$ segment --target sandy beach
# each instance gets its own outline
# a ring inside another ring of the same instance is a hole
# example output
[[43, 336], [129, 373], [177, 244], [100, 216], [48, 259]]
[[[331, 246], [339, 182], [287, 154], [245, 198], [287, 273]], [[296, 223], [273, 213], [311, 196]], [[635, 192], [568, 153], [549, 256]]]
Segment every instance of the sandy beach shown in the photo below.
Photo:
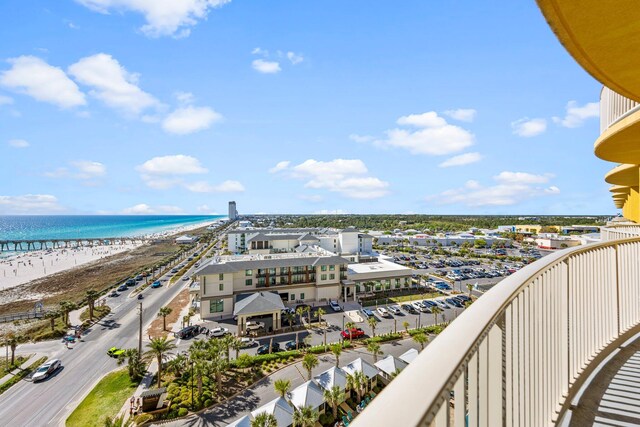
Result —
[[[143, 243], [128, 243], [109, 246], [103, 246], [50, 249], [26, 252], [22, 252], [7, 258], [0, 259], [0, 290], [5, 290], [54, 274], [68, 270], [139, 247]], [[186, 232], [209, 225], [210, 223], [201, 223], [177, 228], [158, 233], [151, 234], [144, 236], [148, 238], [165, 238], [169, 236]]]

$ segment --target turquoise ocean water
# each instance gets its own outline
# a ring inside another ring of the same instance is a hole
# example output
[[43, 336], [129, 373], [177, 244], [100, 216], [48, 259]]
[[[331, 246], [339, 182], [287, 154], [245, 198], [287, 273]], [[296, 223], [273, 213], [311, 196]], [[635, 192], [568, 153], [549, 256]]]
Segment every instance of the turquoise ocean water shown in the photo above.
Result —
[[48, 239], [81, 238], [132, 237], [171, 230], [179, 227], [210, 223], [225, 216], [189, 215], [106, 215], [102, 216], [92, 215], [56, 215], [54, 216], [0, 216], [0, 240], [23, 239]]

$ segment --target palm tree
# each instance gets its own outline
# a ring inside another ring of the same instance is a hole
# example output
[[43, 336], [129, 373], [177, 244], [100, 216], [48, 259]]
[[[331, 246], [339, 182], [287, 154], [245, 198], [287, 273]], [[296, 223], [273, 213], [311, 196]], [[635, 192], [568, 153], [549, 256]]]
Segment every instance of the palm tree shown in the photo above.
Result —
[[468, 290], [468, 294], [469, 298], [471, 298], [471, 294], [474, 287], [474, 285], [470, 283], [467, 283], [466, 286]]
[[233, 337], [233, 342], [232, 340], [229, 347], [235, 351], [235, 359], [238, 359], [240, 350], [242, 349], [242, 342], [240, 338], [235, 336], [231, 336]]
[[22, 342], [22, 336], [18, 335], [14, 333], [11, 333], [7, 336], [6, 341], [6, 345], [10, 346], [11, 354], [11, 365], [14, 365], [15, 361], [15, 352], [18, 345], [21, 340]]
[[367, 319], [368, 326], [369, 325], [371, 328], [373, 337], [375, 337], [375, 329], [377, 324], [377, 320], [372, 316]]
[[140, 379], [143, 375], [145, 371], [145, 365], [142, 361], [139, 352], [135, 347], [130, 349], [126, 349], [123, 353], [118, 356], [117, 363], [119, 365], [123, 365], [126, 361], [128, 368], [128, 372], [129, 376], [132, 381], [136, 381]]
[[63, 301], [59, 303], [63, 316], [63, 322], [65, 326], [69, 326], [69, 312], [74, 310], [74, 308], [75, 310], [77, 305], [70, 301]]
[[352, 343], [352, 328], [353, 330], [356, 326], [356, 324], [354, 322], [350, 321], [345, 324], [345, 326], [349, 332], [349, 336], [350, 344]]
[[352, 374], [347, 376], [347, 386], [356, 392], [358, 404], [360, 402], [364, 393], [364, 390], [367, 384], [368, 379], [367, 378], [362, 371], [356, 371]]
[[316, 355], [312, 353], [307, 353], [304, 357], [302, 362], [302, 366], [307, 370], [308, 374], [308, 380], [310, 381], [312, 378], [312, 370], [320, 364]]
[[159, 389], [161, 387], [162, 365], [163, 362], [170, 351], [176, 348], [175, 344], [169, 341], [168, 341], [166, 337], [161, 337], [159, 338], [154, 338], [146, 345], [149, 349], [145, 354], [145, 358], [155, 358], [158, 364], [158, 376], [157, 374], [158, 385]]
[[369, 341], [367, 344], [367, 350], [372, 354], [375, 364], [378, 360], [378, 356], [383, 354], [383, 352], [379, 349], [381, 348], [380, 344], [373, 341]]
[[305, 307], [301, 306], [296, 308], [296, 313], [299, 317], [301, 325], [302, 323], [303, 318], [305, 311]]
[[163, 319], [163, 331], [166, 331], [166, 317], [172, 313], [173, 309], [169, 307], [164, 306], [160, 308], [157, 314], [157, 317], [162, 317]]
[[425, 345], [429, 340], [428, 336], [424, 333], [420, 332], [413, 335], [413, 337], [412, 337], [414, 341], [420, 344], [421, 348], [421, 350], [423, 350]]
[[178, 354], [177, 356], [167, 362], [167, 368], [166, 366], [167, 371], [172, 372], [178, 378], [182, 377], [183, 373], [186, 368], [187, 362], [187, 357], [183, 354]]
[[302, 427], [314, 427], [319, 418], [319, 412], [311, 406], [304, 406], [296, 410], [294, 407], [293, 420], [293, 426]]
[[56, 318], [61, 314], [58, 311], [54, 310], [50, 310], [45, 313], [45, 318], [50, 320], [51, 332], [55, 331], [55, 322]]
[[404, 329], [405, 327], [405, 331], [408, 335], [408, 329], [410, 325], [411, 324], [407, 321], [404, 321], [403, 324]]
[[336, 367], [340, 366], [339, 365], [339, 359], [342, 352], [342, 346], [340, 343], [336, 343], [332, 345], [331, 346], [331, 351], [335, 357], [336, 359]]
[[311, 324], [311, 308], [310, 306], [306, 306], [305, 309], [306, 314], [307, 312], [308, 318], [308, 323]]
[[230, 358], [230, 349], [231, 351], [233, 344], [234, 346], [234, 340], [236, 339], [233, 335], [227, 334], [221, 339], [219, 341], [221, 345], [222, 349], [225, 353], [226, 359], [229, 360]]
[[223, 349], [220, 343], [216, 340], [212, 340], [207, 343], [207, 357], [209, 361], [209, 366], [211, 370], [214, 374], [216, 380], [217, 390], [219, 394], [221, 389], [222, 383], [222, 376], [227, 370], [229, 366], [229, 362], [223, 355]]
[[333, 414], [334, 419], [337, 418], [337, 411], [340, 404], [346, 400], [346, 396], [344, 391], [337, 385], [335, 385], [329, 390], [324, 390], [323, 394], [324, 396], [324, 401], [332, 408]]
[[287, 379], [279, 379], [274, 382], [274, 388], [276, 392], [281, 396], [279, 397], [285, 398], [285, 397], [290, 390], [291, 388], [291, 381]]
[[89, 311], [89, 316], [90, 320], [93, 320], [94, 311], [95, 307], [95, 302], [99, 296], [100, 295], [97, 291], [93, 290], [89, 290], [87, 291], [86, 292], [86, 297], [88, 305]]
[[277, 427], [277, 421], [274, 415], [266, 412], [262, 412], [255, 416], [253, 420], [251, 420], [251, 427]]
[[285, 314], [286, 317], [290, 326], [290, 328], [293, 332], [295, 320], [295, 314], [289, 311], [288, 310]]
[[326, 312], [324, 309], [320, 308], [319, 307], [317, 311], [318, 319], [319, 324], [322, 324], [322, 316], [327, 313]]
[[438, 317], [437, 319], [438, 314], [442, 313], [443, 310], [441, 308], [437, 307], [432, 307], [431, 309], [432, 313], [434, 316], [434, 324], [436, 324], [437, 326], [438, 321]]

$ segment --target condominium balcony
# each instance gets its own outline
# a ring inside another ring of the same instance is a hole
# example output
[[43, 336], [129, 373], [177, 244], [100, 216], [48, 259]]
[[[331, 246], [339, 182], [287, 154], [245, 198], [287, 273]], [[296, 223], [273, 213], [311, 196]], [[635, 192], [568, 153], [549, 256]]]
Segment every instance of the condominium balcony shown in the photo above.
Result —
[[640, 163], [640, 104], [615, 92], [605, 86], [601, 91], [600, 102], [601, 134], [595, 144], [595, 154], [602, 159], [615, 162], [636, 164]]
[[[584, 397], [595, 395], [589, 391], [602, 384], [591, 381], [598, 367], [609, 362], [609, 357], [640, 336], [640, 267], [640, 225], [623, 224], [603, 228], [604, 236], [617, 239], [559, 251], [545, 257], [506, 278], [477, 300], [428, 345], [412, 363], [388, 385], [354, 421], [356, 426], [386, 425], [409, 426], [498, 426], [584, 425], [570, 419], [577, 407], [598, 413], [598, 404]], [[640, 424], [640, 399], [633, 403]]]
[[637, 71], [640, 67], [640, 56], [633, 54], [634, 48], [640, 44], [640, 32], [637, 27], [640, 20], [640, 8], [635, 0], [604, 1], [600, 0], [583, 0], [579, 2], [556, 0], [537, 0], [538, 5], [555, 34], [566, 49], [585, 70], [601, 83], [628, 98], [640, 101], [640, 75]]

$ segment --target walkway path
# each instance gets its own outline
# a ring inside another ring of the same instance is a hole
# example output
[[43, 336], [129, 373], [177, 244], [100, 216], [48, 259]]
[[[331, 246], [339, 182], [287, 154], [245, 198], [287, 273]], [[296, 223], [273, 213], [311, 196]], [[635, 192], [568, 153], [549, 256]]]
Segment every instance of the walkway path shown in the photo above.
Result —
[[[273, 384], [277, 379], [290, 379], [292, 390], [307, 381], [306, 370], [300, 366], [301, 361], [282, 369], [261, 380], [255, 385], [226, 403], [196, 415], [169, 423], [162, 423], [163, 427], [169, 426], [173, 427], [184, 426], [194, 427], [199, 426], [224, 426], [253, 410], [269, 402], [278, 396], [274, 389]], [[411, 348], [419, 349], [419, 345], [411, 339], [405, 339], [400, 341], [382, 344], [381, 349], [384, 354], [381, 358], [390, 354], [397, 357]], [[372, 363], [374, 359], [364, 347], [352, 350], [346, 351], [340, 356], [340, 366], [343, 366], [360, 357]], [[312, 373], [316, 375], [336, 365], [333, 355], [319, 355], [319, 365]]]
[[0, 385], [1, 385], [8, 381], [20, 372], [28, 367], [40, 358], [46, 355], [44, 354], [35, 353], [30, 355], [30, 357], [17, 368], [13, 369], [11, 372], [0, 378]]

